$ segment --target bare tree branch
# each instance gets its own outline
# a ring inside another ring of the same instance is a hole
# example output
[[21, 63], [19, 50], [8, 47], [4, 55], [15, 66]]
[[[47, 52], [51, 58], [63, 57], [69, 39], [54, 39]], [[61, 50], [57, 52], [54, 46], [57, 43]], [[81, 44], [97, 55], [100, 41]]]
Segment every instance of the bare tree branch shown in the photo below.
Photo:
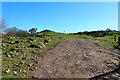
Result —
[[1, 18], [0, 21], [0, 34], [2, 34], [6, 29], [7, 24], [5, 18]]

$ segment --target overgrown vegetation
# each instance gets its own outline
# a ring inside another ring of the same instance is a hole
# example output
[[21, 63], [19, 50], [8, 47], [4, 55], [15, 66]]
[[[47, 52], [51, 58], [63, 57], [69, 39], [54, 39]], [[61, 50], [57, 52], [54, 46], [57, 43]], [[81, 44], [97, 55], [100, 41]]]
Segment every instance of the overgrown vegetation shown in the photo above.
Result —
[[21, 30], [15, 27], [11, 28], [6, 28], [4, 32], [7, 34], [4, 36], [9, 37], [26, 37], [30, 36], [30, 33], [24, 30]]
[[22, 77], [21, 78], [30, 71], [34, 70], [35, 66], [38, 62], [37, 56], [40, 56], [41, 53], [42, 55], [41, 51], [50, 47], [50, 45], [58, 43], [58, 42], [62, 40], [59, 38], [51, 37], [47, 36], [41, 37], [35, 37], [31, 36], [33, 37], [6, 37], [2, 39], [2, 56], [3, 54], [2, 59], [3, 62], [2, 67], [2, 74], [3, 78], [18, 78]]

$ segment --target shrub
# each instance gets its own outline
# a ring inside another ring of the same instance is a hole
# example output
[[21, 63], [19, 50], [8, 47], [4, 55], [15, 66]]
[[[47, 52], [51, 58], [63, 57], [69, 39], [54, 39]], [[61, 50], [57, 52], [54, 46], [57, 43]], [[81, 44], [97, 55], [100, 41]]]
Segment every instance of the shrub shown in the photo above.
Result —
[[31, 43], [29, 47], [35, 48], [39, 48], [38, 43], [34, 42], [35, 43]]
[[12, 47], [8, 50], [13, 51], [17, 50], [16, 49], [15, 47]]
[[16, 35], [17, 31], [13, 28], [9, 28], [5, 31], [7, 32], [6, 36], [11, 37], [17, 36]]
[[27, 37], [31, 35], [26, 31], [22, 30], [21, 30], [15, 27], [11, 28], [7, 28], [6, 31], [6, 36], [11, 37]]
[[19, 37], [27, 37], [31, 35], [26, 31], [20, 30], [16, 32], [16, 36]]

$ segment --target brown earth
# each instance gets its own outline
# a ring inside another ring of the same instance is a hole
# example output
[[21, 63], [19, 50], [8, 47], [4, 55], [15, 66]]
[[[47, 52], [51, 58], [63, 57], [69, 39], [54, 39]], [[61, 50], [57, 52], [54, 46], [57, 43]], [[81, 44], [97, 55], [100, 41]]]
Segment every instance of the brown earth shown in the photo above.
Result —
[[62, 42], [58, 44], [53, 48], [49, 50], [45, 51], [44, 51], [42, 55], [38, 56], [39, 59], [38, 64], [35, 69], [35, 70], [26, 75], [27, 76], [29, 76], [39, 78], [89, 78], [105, 73], [113, 70], [113, 66], [114, 67], [119, 64], [119, 51], [115, 49], [108, 44], [107, 45], [108, 47], [104, 46], [106, 45], [101, 45], [98, 40], [87, 39], [77, 38], [68, 38], [62, 41]]

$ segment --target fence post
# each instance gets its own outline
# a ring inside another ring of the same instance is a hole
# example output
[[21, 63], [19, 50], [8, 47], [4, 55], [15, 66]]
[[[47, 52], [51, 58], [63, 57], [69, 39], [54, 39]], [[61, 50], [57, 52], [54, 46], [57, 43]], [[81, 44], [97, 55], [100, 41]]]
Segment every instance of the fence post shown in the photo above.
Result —
[[120, 46], [120, 37], [118, 37], [118, 46]]
[[114, 35], [114, 41], [116, 42], [117, 41], [116, 37], [118, 36]]

